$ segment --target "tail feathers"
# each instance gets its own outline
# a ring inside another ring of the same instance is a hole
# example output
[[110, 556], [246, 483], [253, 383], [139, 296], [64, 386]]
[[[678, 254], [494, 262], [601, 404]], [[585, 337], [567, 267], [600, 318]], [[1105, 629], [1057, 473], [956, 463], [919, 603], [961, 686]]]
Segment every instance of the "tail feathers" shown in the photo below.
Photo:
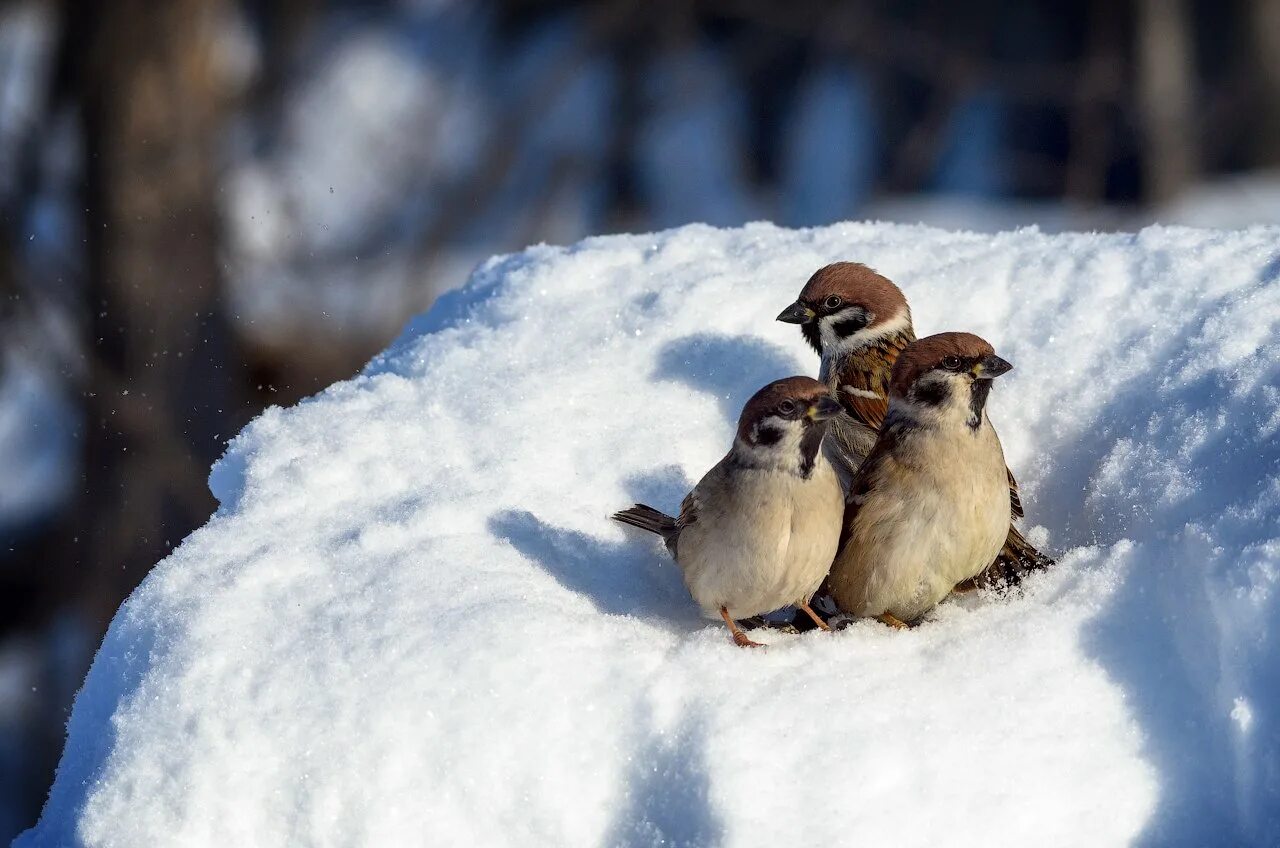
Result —
[[636, 504], [632, 508], [620, 511], [611, 516], [613, 520], [656, 534], [662, 537], [669, 548], [673, 546], [678, 530], [675, 518], [644, 504]]
[[1021, 533], [1017, 528], [1011, 525], [1005, 544], [993, 563], [982, 576], [982, 583], [986, 585], [1017, 586], [1026, 574], [1046, 569], [1056, 564], [1055, 560], [1036, 549]]

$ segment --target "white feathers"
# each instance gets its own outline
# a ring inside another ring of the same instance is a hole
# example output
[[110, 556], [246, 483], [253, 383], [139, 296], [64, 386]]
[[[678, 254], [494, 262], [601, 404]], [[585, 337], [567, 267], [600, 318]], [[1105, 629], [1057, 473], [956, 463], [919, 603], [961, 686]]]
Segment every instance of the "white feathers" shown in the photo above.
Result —
[[[937, 370], [926, 373], [918, 378], [912, 389], [912, 397], [904, 398], [895, 396], [890, 404], [894, 413], [923, 424], [946, 427], [965, 425], [971, 427], [978, 425], [971, 403], [971, 378], [965, 374]], [[917, 398], [935, 388], [942, 397], [940, 403], [925, 403]]]
[[840, 336], [835, 329], [835, 325], [853, 318], [855, 314], [866, 312], [860, 306], [850, 306], [838, 312], [820, 319], [819, 326], [822, 343], [822, 354], [824, 361], [836, 358], [861, 349], [879, 340], [893, 336], [911, 327], [911, 318], [909, 310], [904, 308], [894, 315], [880, 323], [875, 322], [878, 316], [868, 313], [869, 322], [867, 326], [847, 336]]
[[805, 433], [805, 424], [801, 421], [784, 419], [777, 416], [768, 416], [752, 425], [750, 441], [739, 438], [735, 440], [731, 454], [740, 465], [752, 468], [777, 470], [799, 475], [803, 471], [804, 461], [801, 443]]

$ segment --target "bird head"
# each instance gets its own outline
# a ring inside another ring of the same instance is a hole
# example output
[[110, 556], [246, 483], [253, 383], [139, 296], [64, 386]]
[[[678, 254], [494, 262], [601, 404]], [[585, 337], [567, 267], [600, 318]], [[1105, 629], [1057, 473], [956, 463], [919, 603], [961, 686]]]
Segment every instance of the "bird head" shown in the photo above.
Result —
[[906, 347], [893, 367], [890, 389], [891, 411], [905, 412], [918, 421], [958, 418], [975, 430], [980, 426], [987, 399], [995, 378], [1011, 370], [1013, 366], [997, 355], [990, 344], [976, 335], [960, 332], [946, 332], [921, 339]]
[[821, 442], [830, 419], [841, 411], [839, 404], [829, 396], [827, 386], [809, 377], [796, 376], [774, 381], [756, 392], [744, 407], [740, 417], [733, 452], [736, 462], [750, 467], [783, 470], [807, 476], [812, 469]]
[[838, 262], [819, 269], [807, 282], [796, 301], [776, 317], [778, 321], [800, 325], [804, 338], [824, 358], [852, 352], [902, 332], [911, 332], [910, 310], [902, 291], [887, 278], [860, 263]]

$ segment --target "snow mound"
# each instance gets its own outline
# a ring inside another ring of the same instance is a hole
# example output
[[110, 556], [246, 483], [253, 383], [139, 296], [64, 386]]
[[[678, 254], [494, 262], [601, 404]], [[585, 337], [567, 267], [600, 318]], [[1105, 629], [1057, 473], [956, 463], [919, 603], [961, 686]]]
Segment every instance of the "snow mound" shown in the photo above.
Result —
[[[1135, 235], [955, 234], [919, 227], [851, 223], [798, 232], [761, 224], [725, 231], [698, 225], [654, 235], [606, 237], [494, 259], [417, 321], [361, 375], [290, 409], [269, 409], [239, 435], [210, 477], [221, 510], [154, 570], [117, 614], [74, 707], [65, 753], [43, 817], [18, 846], [503, 844], [754, 845], [771, 843], [937, 845], [1280, 844], [1280, 229], [1218, 232], [1153, 227]], [[767, 652], [736, 650], [720, 625], [701, 620], [659, 544], [608, 522], [608, 513], [638, 500], [669, 509], [728, 446], [740, 403], [768, 379], [817, 369], [794, 327], [772, 321], [815, 268], [836, 258], [867, 261], [906, 290], [922, 333], [964, 328], [986, 336], [1016, 367], [992, 395], [992, 412], [1021, 483], [1032, 535], [1062, 559], [1017, 597], [972, 596], [943, 604], [924, 626], [902, 633], [865, 621], [837, 634], [767, 635]]]

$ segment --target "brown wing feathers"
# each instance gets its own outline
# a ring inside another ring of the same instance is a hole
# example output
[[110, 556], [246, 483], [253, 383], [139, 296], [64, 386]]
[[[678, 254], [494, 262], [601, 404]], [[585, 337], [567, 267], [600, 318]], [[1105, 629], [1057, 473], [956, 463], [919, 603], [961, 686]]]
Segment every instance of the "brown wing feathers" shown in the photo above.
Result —
[[1055, 560], [1039, 551], [1011, 524], [1008, 536], [1004, 546], [994, 562], [981, 576], [982, 585], [1017, 585], [1027, 573], [1048, 568], [1055, 564]]
[[888, 409], [889, 379], [893, 365], [901, 351], [914, 340], [914, 334], [908, 329], [869, 348], [861, 351], [837, 370], [837, 399], [848, 414], [856, 420], [876, 430], [882, 425]]
[[846, 390], [842, 390], [840, 400], [846, 411], [852, 418], [878, 431], [883, 424], [888, 408], [887, 399], [880, 397], [871, 398], [858, 395], [853, 395]]
[[1007, 468], [1008, 479], [1011, 499], [1011, 512], [1014, 519], [1020, 519], [1024, 517], [1024, 512], [1020, 497], [1018, 484], [1011, 470]]

